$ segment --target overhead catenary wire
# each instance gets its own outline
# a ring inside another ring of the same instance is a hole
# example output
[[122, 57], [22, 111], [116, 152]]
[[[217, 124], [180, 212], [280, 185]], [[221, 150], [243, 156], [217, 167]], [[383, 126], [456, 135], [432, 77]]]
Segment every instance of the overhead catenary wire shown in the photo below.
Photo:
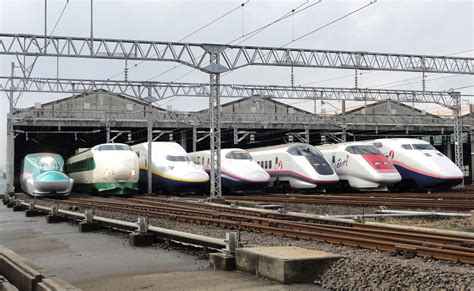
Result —
[[[242, 3], [212, 20], [206, 24], [197, 29], [183, 37], [177, 42], [181, 42], [198, 33], [215, 23], [243, 7], [248, 3], [250, 2], [250, 0], [246, 0], [248, 1]], [[128, 70], [137, 68], [140, 65], [146, 61], [144, 60], [143, 60], [127, 68]], [[108, 78], [109, 79], [115, 78], [117, 76], [122, 74], [126, 70], [122, 70], [122, 71]], [[147, 81], [149, 81], [165, 73], [166, 72], [163, 72], [158, 75], [148, 79]], [[174, 66], [177, 67], [178, 65]], [[153, 55], [156, 56], [156, 54]], [[166, 71], [167, 72], [171, 70]]]
[[[52, 29], [49, 35], [49, 39], [45, 44], [43, 49], [41, 50], [46, 50], [46, 48], [50, 43], [52, 41], [51, 37], [54, 32], [58, 26], [60, 22], [69, 3], [69, 0], [66, 0], [66, 2], [63, 7], [61, 12]], [[20, 66], [23, 66], [22, 71], [25, 78], [29, 79], [33, 71], [35, 65], [40, 55], [41, 54], [37, 54], [34, 59], [31, 65], [27, 68], [26, 69], [25, 64], [22, 65], [20, 62]], [[23, 95], [24, 91], [21, 91], [18, 96], [14, 102], [14, 106], [15, 108], [18, 104], [18, 103]], [[25, 74], [28, 73], [28, 75]]]
[[[275, 20], [251, 31], [248, 33], [234, 39], [226, 43], [226, 45], [229, 45], [241, 39], [243, 39], [235, 45], [239, 45], [260, 33], [269, 27], [291, 16], [302, 12], [322, 2], [322, 0], [320, 0], [305, 7], [304, 7], [310, 0], [306, 0], [306, 1], [294, 8], [289, 12], [286, 13]], [[180, 79], [190, 74], [196, 70], [191, 68], [189, 71], [181, 75], [171, 82], [175, 82]], [[154, 77], [153, 79], [179, 67], [183, 66], [181, 65], [177, 65], [172, 69], [162, 73]]]

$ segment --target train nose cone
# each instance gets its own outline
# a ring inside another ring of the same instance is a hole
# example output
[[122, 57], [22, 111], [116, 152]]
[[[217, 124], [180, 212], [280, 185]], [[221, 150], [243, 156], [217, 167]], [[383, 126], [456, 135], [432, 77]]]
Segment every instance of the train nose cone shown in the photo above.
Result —
[[68, 176], [60, 172], [45, 172], [47, 173], [40, 174], [35, 181], [35, 186], [39, 191], [44, 192], [51, 192], [55, 191], [60, 192], [64, 191], [68, 188], [70, 184], [70, 180]]
[[453, 177], [463, 177], [463, 172], [457, 167], [453, 167], [449, 169], [442, 169], [439, 171], [439, 175], [442, 177], [448, 177], [446, 178]]
[[127, 180], [131, 174], [131, 169], [128, 165], [122, 164], [117, 164], [113, 169], [112, 174], [113, 172], [113, 177], [117, 180]]
[[191, 172], [186, 174], [185, 174], [183, 178], [188, 181], [193, 182], [205, 182], [209, 180], [209, 176], [204, 172]]
[[270, 178], [269, 174], [267, 172], [263, 171], [254, 171], [256, 172], [251, 172], [245, 175], [244, 178], [245, 180], [257, 182], [264, 182], [269, 180]]

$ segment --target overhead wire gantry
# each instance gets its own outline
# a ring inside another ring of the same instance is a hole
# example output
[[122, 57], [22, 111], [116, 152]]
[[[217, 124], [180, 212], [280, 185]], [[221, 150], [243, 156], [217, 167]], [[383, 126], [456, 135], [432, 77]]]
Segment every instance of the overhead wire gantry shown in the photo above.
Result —
[[[225, 72], [252, 65], [344, 69], [392, 71], [432, 73], [474, 74], [474, 58], [460, 57], [400, 54], [329, 50], [286, 48], [173, 42], [167, 42], [98, 38], [46, 36], [42, 35], [20, 34], [0, 34], [0, 55], [65, 57], [132, 60], [177, 62], [209, 74], [210, 80], [208, 89], [210, 118], [211, 158], [211, 198], [218, 198], [222, 196], [220, 178], [220, 100], [221, 92], [220, 75]], [[449, 106], [454, 110], [455, 128], [455, 163], [462, 168], [461, 122], [459, 117], [460, 107], [460, 93], [450, 94]], [[12, 81], [10, 89], [11, 97], [15, 89]], [[292, 92], [301, 92], [296, 88], [292, 87]], [[151, 92], [148, 85], [146, 91]], [[249, 89], [241, 87], [242, 91]], [[253, 93], [259, 88], [253, 88]]]

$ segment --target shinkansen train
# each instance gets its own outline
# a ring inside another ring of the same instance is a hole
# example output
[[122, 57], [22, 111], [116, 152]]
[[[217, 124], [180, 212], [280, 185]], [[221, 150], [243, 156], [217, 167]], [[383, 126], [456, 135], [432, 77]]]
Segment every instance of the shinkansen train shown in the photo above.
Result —
[[138, 186], [139, 171], [138, 164], [138, 157], [127, 144], [109, 143], [97, 145], [91, 148], [78, 153], [67, 160], [66, 171], [75, 181], [74, 190], [79, 191], [102, 195], [126, 195], [135, 193], [139, 191]]
[[423, 191], [428, 190], [446, 189], [460, 184], [463, 180], [463, 173], [451, 160], [433, 147], [430, 143], [417, 139], [402, 138], [398, 139], [379, 139], [368, 142], [385, 154], [396, 168], [402, 177], [401, 187], [408, 187]]
[[363, 191], [365, 190], [388, 191], [388, 186], [401, 181], [401, 176], [392, 164], [382, 153], [373, 146], [359, 142], [352, 142], [350, 143], [345, 143], [316, 146], [323, 153], [325, 157], [332, 165], [341, 181], [346, 181], [350, 187]]
[[325, 158], [321, 152], [311, 145], [302, 143], [293, 143], [267, 147], [251, 149], [249, 151], [253, 158], [270, 174], [272, 181], [272, 187], [279, 188], [285, 188], [288, 186], [295, 189], [313, 189], [324, 185], [335, 184], [340, 180], [328, 161]]
[[20, 182], [22, 190], [31, 196], [42, 197], [66, 196], [70, 194], [73, 186], [74, 180], [68, 177], [64, 172], [64, 160], [60, 155], [52, 153], [37, 153], [25, 155], [21, 165]]
[[[154, 192], [162, 192], [172, 194], [183, 194], [204, 193], [208, 188], [209, 176], [201, 167], [194, 164], [189, 156], [183, 148], [178, 144], [174, 142], [153, 142], [152, 149], [152, 162], [151, 166], [152, 176], [152, 188]], [[142, 190], [146, 192], [148, 178], [147, 174], [148, 168], [148, 143], [145, 142], [131, 147], [134, 152], [138, 154], [140, 171], [139, 185]]]
[[[221, 149], [221, 184], [224, 193], [260, 193], [270, 184], [270, 176], [260, 165], [255, 162], [247, 151], [236, 148], [229, 149]], [[210, 172], [211, 154], [209, 150], [203, 151], [190, 153], [190, 157], [196, 164], [200, 165], [208, 172]]]

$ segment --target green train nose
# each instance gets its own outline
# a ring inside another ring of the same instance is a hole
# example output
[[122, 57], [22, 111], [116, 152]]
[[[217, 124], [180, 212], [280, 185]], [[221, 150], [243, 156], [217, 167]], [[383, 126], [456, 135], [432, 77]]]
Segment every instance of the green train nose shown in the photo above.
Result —
[[69, 177], [63, 173], [54, 171], [46, 172], [41, 174], [36, 177], [35, 184], [36, 188], [40, 191], [45, 192], [56, 191], [61, 192], [67, 190], [70, 184]]
[[63, 173], [55, 171], [50, 171], [48, 172], [42, 173], [39, 175], [38, 175], [36, 179], [39, 181], [58, 181], [69, 180], [68, 176]]

